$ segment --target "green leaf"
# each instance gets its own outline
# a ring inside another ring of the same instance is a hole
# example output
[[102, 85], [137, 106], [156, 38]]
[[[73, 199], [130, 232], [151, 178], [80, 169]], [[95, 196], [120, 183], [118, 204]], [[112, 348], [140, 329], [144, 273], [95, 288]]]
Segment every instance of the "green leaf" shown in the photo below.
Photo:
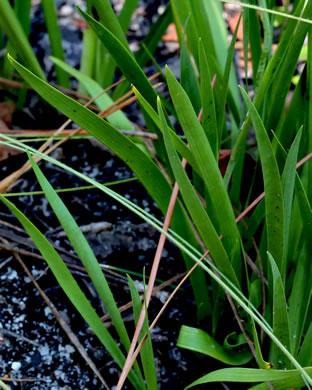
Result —
[[[45, 259], [56, 279], [72, 303], [87, 323], [92, 329], [96, 335], [119, 366], [122, 368], [125, 361], [125, 358], [121, 351], [103, 323], [83, 293], [68, 269], [53, 247], [40, 231], [33, 225], [25, 215], [3, 196], [0, 194], [0, 199], [11, 211], [16, 217], [33, 240], [42, 255]], [[140, 383], [132, 371], [129, 376], [130, 381], [132, 382], [134, 386], [140, 386]]]
[[195, 111], [198, 116], [201, 106], [200, 95], [197, 77], [196, 76], [193, 63], [192, 63], [190, 55], [187, 48], [186, 41], [186, 34], [188, 22], [188, 18], [184, 27], [184, 34], [181, 46], [180, 63], [180, 81], [183, 88], [186, 92], [190, 99], [193, 105]]
[[[9, 58], [12, 63], [27, 82], [44, 98], [54, 107], [58, 109], [87, 131], [110, 149], [130, 167], [144, 186], [159, 207], [164, 215], [166, 212], [172, 192], [171, 187], [156, 165], [153, 162], [138, 146], [122, 134], [110, 124], [100, 118], [92, 112], [75, 101], [55, 89], [34, 75], [12, 58]], [[192, 245], [198, 247], [191, 225], [179, 201], [175, 204], [175, 211], [172, 218], [172, 228]], [[196, 302], [199, 304], [205, 301], [208, 294], [208, 289], [206, 284], [204, 272], [199, 269], [192, 273], [191, 280]], [[190, 260], [185, 254], [184, 259], [188, 269], [194, 264]], [[195, 289], [197, 285], [201, 285], [201, 289]]]
[[178, 347], [183, 348], [204, 354], [229, 365], [243, 365], [247, 363], [252, 359], [251, 351], [244, 347], [241, 351], [233, 351], [225, 349], [217, 343], [213, 337], [212, 337], [206, 332], [200, 329], [186, 326], [183, 325], [181, 328], [178, 339], [177, 344]]
[[202, 123], [203, 128], [209, 141], [210, 145], [217, 161], [218, 158], [218, 152], [219, 148], [218, 143], [218, 127], [216, 113], [216, 108], [211, 76], [209, 63], [204, 50], [203, 44], [200, 38], [198, 51], [199, 53], [200, 75], [200, 84], [201, 104], [203, 112]]
[[120, 313], [105, 277], [91, 248], [74, 219], [60, 198], [43, 174], [38, 166], [30, 155], [28, 154], [31, 164], [40, 185], [55, 214], [62, 226], [74, 249], [78, 255], [103, 303], [110, 316], [124, 346], [128, 349], [130, 345], [130, 341]]
[[200, 174], [204, 182], [213, 206], [218, 212], [219, 224], [223, 238], [224, 245], [229, 255], [234, 252], [234, 258], [237, 258], [240, 245], [240, 239], [234, 215], [228, 195], [226, 191], [218, 165], [203, 129], [197, 118], [193, 108], [189, 99], [185, 92], [169, 69], [166, 69], [168, 83], [170, 94], [174, 104], [181, 125], [190, 145], [191, 150], [199, 168]]
[[8, 0], [0, 0], [0, 25], [1, 29], [5, 32], [9, 40], [13, 46], [15, 51], [24, 62], [36, 75], [40, 77], [44, 80], [45, 76], [43, 70], [42, 70], [36, 57], [34, 54], [23, 29], [12, 8]]
[[[42, 0], [41, 3], [44, 15], [46, 27], [48, 32], [51, 48], [52, 55], [61, 60], [64, 61], [64, 51], [63, 51], [61, 35], [57, 20], [57, 16], [56, 7], [54, 0]], [[64, 70], [60, 68], [55, 68], [56, 73], [57, 83], [63, 87], [70, 88], [70, 81], [68, 75]]]
[[[299, 370], [267, 370], [244, 368], [227, 368], [216, 371], [210, 373], [197, 380], [190, 385], [186, 387], [186, 390], [190, 388], [201, 384], [219, 382], [236, 382], [240, 383], [259, 382], [272, 382], [275, 390], [284, 390], [291, 387], [301, 387], [304, 383]], [[269, 389], [268, 385], [264, 384], [264, 385], [253, 387], [253, 389]], [[308, 375], [312, 375], [312, 367], [306, 368]]]
[[[286, 299], [285, 294], [283, 283], [280, 272], [272, 255], [268, 251], [268, 258], [271, 264], [272, 271], [273, 277], [273, 330], [274, 334], [287, 349], [288, 351], [290, 348], [290, 341], [289, 322]], [[286, 369], [290, 367], [290, 362], [286, 359], [284, 355], [277, 346], [273, 344], [272, 346], [273, 358], [273, 362], [274, 366], [280, 369]]]
[[[179, 154], [186, 159], [191, 166], [198, 172], [198, 168], [191, 151], [181, 139], [177, 135], [170, 127], [170, 133], [172, 137], [175, 147]], [[145, 111], [161, 132], [163, 130], [160, 120], [159, 116], [157, 113], [135, 87], [132, 87], [134, 93]]]
[[266, 194], [265, 199], [267, 236], [268, 244], [268, 250], [272, 255], [276, 261], [280, 270], [282, 265], [284, 242], [284, 218], [282, 190], [281, 180], [276, 160], [274, 154], [272, 146], [262, 121], [256, 109], [244, 89], [240, 87], [241, 92], [250, 115], [255, 130], [262, 167], [264, 182], [264, 189]]
[[[148, 390], [158, 390], [156, 371], [155, 370], [155, 362], [152, 344], [148, 323], [148, 316], [146, 311], [144, 323], [141, 330], [140, 335], [139, 342], [146, 332], [148, 336], [140, 352], [141, 359], [144, 372], [146, 380]], [[127, 275], [128, 279], [129, 288], [131, 293], [131, 298], [133, 305], [133, 309], [135, 322], [136, 326], [141, 312], [142, 307], [142, 303], [139, 294], [135, 285], [133, 281], [129, 275]]]
[[136, 61], [133, 55], [125, 47], [115, 35], [89, 15], [83, 11], [77, 6], [78, 10], [101, 41], [111, 55], [122, 72], [129, 82], [129, 83], [134, 84], [141, 93], [155, 109], [156, 106], [156, 93], [147, 77]]
[[[82, 83], [84, 87], [88, 92], [89, 95], [93, 98], [99, 95], [103, 90], [101, 86], [95, 81], [93, 79], [65, 63], [57, 58], [51, 57], [52, 62], [62, 69], [70, 74]], [[132, 124], [127, 118], [125, 114], [120, 110], [108, 116], [107, 119], [109, 122], [118, 128], [128, 130], [132, 130], [135, 128]], [[99, 108], [102, 111], [106, 109], [111, 106], [114, 102], [106, 92], [96, 99], [95, 103]]]
[[216, 265], [221, 272], [225, 275], [239, 288], [239, 284], [231, 263], [220, 239], [212, 223], [196, 193], [195, 189], [190, 182], [185, 171], [182, 166], [177, 154], [174, 148], [161, 104], [158, 98], [158, 109], [164, 136], [165, 143], [170, 163], [184, 201], [194, 223], [205, 245], [209, 250]]
[[301, 139], [302, 131], [302, 127], [298, 132], [296, 137], [288, 154], [284, 168], [282, 176], [283, 195], [284, 209], [284, 248], [285, 248], [283, 261], [281, 273], [283, 278], [285, 277], [287, 268], [287, 253], [289, 237], [289, 231], [291, 220], [292, 207], [294, 192], [296, 173], [296, 163], [297, 163], [299, 147]]
[[[101, 22], [104, 27], [113, 35], [118, 39], [125, 48], [129, 51], [128, 43], [124, 32], [114, 12], [109, 0], [91, 0], [91, 2], [94, 6], [99, 16]], [[81, 9], [77, 7], [80, 13], [81, 13]]]

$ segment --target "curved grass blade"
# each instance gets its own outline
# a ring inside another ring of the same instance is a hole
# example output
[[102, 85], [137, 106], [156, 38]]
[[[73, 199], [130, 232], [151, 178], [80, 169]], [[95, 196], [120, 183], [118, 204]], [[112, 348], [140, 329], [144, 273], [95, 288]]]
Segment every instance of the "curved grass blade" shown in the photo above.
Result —
[[224, 186], [222, 177], [212, 150], [201, 125], [198, 121], [190, 100], [167, 66], [166, 70], [167, 80], [170, 94], [177, 112], [178, 118], [188, 140], [195, 159], [199, 168], [202, 178], [204, 182], [213, 206], [218, 212], [218, 220], [222, 235], [224, 236], [223, 241], [228, 254], [233, 254], [233, 258], [240, 257], [239, 251], [240, 245], [240, 239], [234, 215], [228, 195]]
[[[144, 323], [142, 327], [140, 338], [144, 336], [146, 332], [148, 335], [147, 339], [142, 348], [140, 352], [141, 359], [148, 390], [158, 390], [156, 371], [155, 370], [155, 362], [152, 344], [148, 323], [147, 309], [146, 312]], [[139, 294], [135, 285], [133, 281], [129, 275], [127, 275], [128, 279], [128, 283], [131, 294], [131, 300], [132, 298], [134, 316], [135, 320], [135, 324], [137, 324], [139, 317], [141, 312], [142, 304]]]
[[[62, 40], [60, 30], [57, 21], [57, 15], [56, 8], [54, 0], [42, 0], [41, 2], [48, 34], [50, 42], [52, 55], [59, 59], [63, 61], [65, 60], [62, 44]], [[62, 69], [56, 67], [55, 69], [57, 81], [58, 85], [68, 88], [70, 88], [70, 83], [68, 74]]]
[[272, 255], [276, 261], [280, 270], [282, 265], [284, 242], [284, 211], [281, 180], [276, 160], [274, 154], [272, 146], [262, 121], [255, 107], [244, 89], [240, 87], [242, 95], [249, 112], [255, 131], [257, 139], [260, 158], [262, 166], [264, 182], [264, 187], [266, 195], [265, 200], [267, 237], [268, 243], [268, 250]]
[[130, 83], [135, 85], [136, 87], [155, 109], [156, 105], [156, 97], [157, 95], [150, 82], [143, 71], [137, 63], [131, 52], [125, 48], [118, 38], [105, 27], [98, 22], [89, 15], [83, 11], [77, 6], [78, 10], [109, 52], [124, 75]]
[[[91, 2], [95, 8], [99, 16], [101, 22], [110, 33], [116, 37], [126, 49], [130, 52], [127, 39], [115, 13], [113, 10], [109, 0], [91, 0]], [[82, 10], [78, 9], [80, 13], [80, 11]]]
[[[54, 107], [58, 109], [69, 117], [81, 127], [85, 129], [92, 135], [109, 148], [129, 166], [144, 186], [159, 207], [163, 214], [166, 213], [172, 191], [171, 187], [161, 172], [151, 159], [134, 143], [116, 129], [110, 124], [100, 118], [92, 112], [70, 98], [55, 89], [37, 77], [16, 61], [11, 57], [9, 58], [12, 63], [27, 82], [46, 100]], [[192, 246], [199, 247], [191, 225], [179, 201], [175, 204], [175, 211], [172, 218], [172, 226], [175, 231], [188, 241]], [[205, 282], [205, 276], [202, 270], [197, 270], [192, 274], [191, 281], [195, 297], [196, 303], [204, 302], [208, 293], [208, 288]], [[191, 261], [187, 256], [183, 256], [188, 269], [193, 265]], [[203, 289], [196, 289], [195, 285], [201, 285]]]
[[309, 384], [312, 385], [312, 379], [293, 356], [287, 350], [274, 335], [270, 326], [267, 322], [258, 312], [241, 292], [229, 280], [224, 277], [212, 263], [208, 264], [201, 261], [202, 253], [191, 243], [175, 232], [170, 229], [170, 233], [166, 232], [162, 229], [162, 222], [157, 219], [133, 203], [101, 184], [87, 176], [52, 158], [51, 157], [39, 152], [35, 149], [3, 134], [2, 136], [6, 141], [0, 141], [0, 144], [8, 145], [22, 151], [29, 151], [34, 155], [52, 163], [86, 181], [110, 196], [125, 206], [143, 219], [177, 245], [189, 258], [198, 263], [199, 267], [206, 271], [214, 281], [216, 281], [224, 290], [228, 292], [239, 305], [246, 311], [271, 339], [284, 353], [287, 357], [298, 370]]
[[182, 325], [177, 342], [177, 347], [183, 348], [204, 354], [229, 365], [243, 365], [249, 362], [253, 358], [252, 354], [249, 350], [245, 348], [239, 352], [235, 351], [227, 350], [218, 344], [213, 337], [212, 337], [206, 332], [200, 329]]
[[209, 63], [205, 53], [203, 44], [201, 38], [199, 41], [199, 47], [198, 51], [199, 55], [200, 79], [200, 86], [201, 104], [203, 112], [202, 125], [208, 139], [213, 152], [216, 159], [218, 158], [218, 152], [219, 148], [218, 141], [218, 128], [216, 112], [216, 107], [214, 93], [212, 85], [212, 78], [210, 72]]
[[[240, 382], [244, 383], [265, 382], [273, 382], [275, 390], [284, 390], [291, 387], [299, 387], [304, 385], [305, 383], [301, 377], [301, 374], [299, 370], [266, 370], [243, 368], [228, 368], [212, 372], [208, 374], [186, 387], [186, 390], [197, 385], [201, 384], [219, 382]], [[312, 366], [304, 369], [310, 376], [312, 373]], [[269, 389], [269, 387], [253, 387], [253, 389]]]
[[[280, 272], [272, 255], [268, 251], [268, 258], [270, 262], [272, 270], [273, 280], [273, 331], [275, 335], [285, 347], [289, 350], [290, 348], [290, 341], [289, 322], [286, 299], [285, 294], [283, 283]], [[280, 369], [288, 369], [290, 366], [290, 362], [286, 359], [285, 359], [284, 355], [277, 346], [273, 344], [272, 346], [273, 360], [274, 366]]]
[[183, 37], [180, 52], [181, 50], [180, 59], [180, 81], [183, 88], [185, 90], [189, 97], [196, 113], [198, 115], [201, 107], [202, 107], [200, 99], [200, 95], [198, 81], [195, 73], [194, 66], [191, 60], [190, 55], [187, 48], [186, 41], [186, 34], [188, 22], [189, 19], [187, 19], [184, 28], [184, 33]]
[[239, 288], [239, 284], [231, 263], [220, 239], [212, 223], [196, 193], [194, 188], [190, 182], [185, 171], [182, 166], [177, 154], [174, 148], [161, 104], [158, 98], [158, 108], [162, 127], [164, 135], [165, 144], [170, 163], [184, 201], [199, 233], [204, 243], [211, 254], [218, 269], [225, 275]]
[[[88, 76], [65, 63], [57, 58], [51, 57], [52, 62], [62, 69], [70, 74], [78, 80], [84, 87], [88, 92], [89, 95], [93, 98], [99, 95], [103, 90], [101, 86], [98, 83]], [[118, 128], [128, 130], [134, 130], [134, 127], [131, 122], [127, 119], [126, 115], [121, 111], [117, 111], [107, 117], [108, 121]], [[96, 99], [95, 103], [99, 108], [102, 111], [109, 107], [114, 103], [108, 94], [104, 94]]]
[[[123, 367], [125, 357], [93, 308], [83, 293], [63, 261], [49, 242], [44, 236], [30, 221], [22, 212], [9, 201], [4, 196], [0, 195], [0, 199], [10, 210], [16, 217], [33, 240], [42, 255], [45, 259], [55, 277], [67, 296], [78, 311], [91, 328], [113, 358], [120, 367]], [[129, 377], [130, 381], [136, 386], [140, 386], [140, 383], [133, 371]]]
[[131, 19], [134, 12], [138, 6], [139, 2], [139, 0], [126, 0], [123, 6], [119, 16], [118, 20], [124, 33], [125, 34], [128, 30]]
[[289, 236], [289, 231], [291, 220], [291, 215], [295, 184], [296, 174], [296, 165], [298, 157], [298, 153], [302, 134], [302, 127], [298, 132], [296, 137], [292, 145], [287, 157], [282, 176], [283, 197], [284, 207], [284, 246], [285, 250], [284, 251], [283, 262], [281, 268], [281, 273], [285, 278], [287, 267], [287, 255]]
[[74, 249], [78, 255], [92, 281], [95, 288], [98, 294], [110, 316], [113, 323], [125, 348], [128, 349], [130, 345], [130, 341], [123, 321], [111, 291], [105, 277], [93, 252], [89, 244], [72, 216], [60, 198], [43, 174], [38, 166], [30, 155], [28, 154], [31, 164], [40, 185], [54, 212], [62, 226]]
[[[174, 145], [179, 154], [186, 159], [188, 163], [198, 172], [199, 172], [198, 168], [191, 151], [181, 139], [177, 135], [170, 127], [170, 133], [173, 140]], [[134, 86], [132, 89], [137, 98], [139, 102], [142, 106], [145, 111], [161, 132], [163, 129], [160, 120], [159, 116], [157, 113], [147, 101]]]
[[28, 67], [39, 77], [45, 81], [45, 76], [43, 71], [37, 59], [34, 54], [23, 29], [12, 8], [8, 0], [0, 0], [0, 25], [2, 29], [6, 34], [9, 40], [13, 46], [15, 51]]

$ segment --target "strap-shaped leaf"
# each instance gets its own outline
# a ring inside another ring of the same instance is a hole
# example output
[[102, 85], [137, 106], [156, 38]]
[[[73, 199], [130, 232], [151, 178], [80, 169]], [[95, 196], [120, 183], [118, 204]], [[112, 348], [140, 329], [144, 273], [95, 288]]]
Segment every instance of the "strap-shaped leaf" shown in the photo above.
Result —
[[111, 33], [107, 28], [98, 22], [85, 12], [83, 11], [77, 6], [77, 8], [88, 24], [92, 29], [114, 59], [119, 68], [130, 83], [135, 85], [136, 87], [155, 109], [156, 105], [156, 93], [147, 77], [136, 61], [131, 52], [125, 48], [125, 47], [116, 36]]
[[[62, 69], [70, 74], [83, 84], [84, 88], [87, 90], [89, 95], [93, 98], [99, 95], [104, 89], [95, 81], [91, 78], [85, 74], [70, 66], [64, 62], [54, 57], [51, 57], [52, 62]], [[107, 117], [107, 120], [112, 124], [118, 128], [128, 130], [133, 130], [134, 126], [132, 124], [127, 118], [124, 113], [120, 110], [115, 112]], [[113, 101], [108, 94], [103, 94], [96, 99], [95, 103], [99, 108], [102, 111], [106, 109], [113, 104]]]
[[[118, 365], [122, 368], [125, 361], [125, 357], [101, 320], [83, 293], [63, 261], [53, 247], [40, 231], [39, 231], [25, 215], [1, 194], [0, 199], [11, 211], [16, 217], [33, 240], [42, 255], [45, 259], [55, 277], [67, 296], [78, 311], [114, 359]], [[132, 370], [129, 377], [130, 381], [136, 386], [140, 386], [140, 382]]]
[[177, 347], [183, 348], [204, 354], [229, 365], [243, 365], [247, 363], [252, 359], [252, 355], [248, 348], [244, 348], [240, 351], [234, 351], [225, 349], [217, 343], [213, 337], [212, 337], [206, 332], [200, 329], [187, 326], [182, 326], [179, 335], [177, 343]]
[[234, 213], [228, 195], [226, 191], [218, 165], [204, 131], [197, 118], [191, 103], [187, 95], [172, 73], [167, 66], [166, 73], [170, 93], [181, 125], [190, 145], [191, 150], [199, 168], [201, 176], [204, 182], [213, 206], [218, 213], [219, 223], [223, 237], [224, 245], [229, 255], [233, 250], [236, 258], [239, 248], [240, 238], [235, 220]]
[[[95, 114], [78, 103], [55, 89], [45, 82], [41, 80], [12, 58], [10, 56], [10, 60], [25, 80], [46, 100], [54, 107], [58, 109], [109, 148], [129, 166], [144, 186], [159, 207], [163, 214], [166, 213], [172, 191], [171, 187], [156, 165], [153, 162], [138, 146], [126, 137], [110, 124], [100, 118]], [[175, 204], [175, 210], [172, 219], [172, 228], [192, 245], [198, 248], [198, 244], [189, 221], [179, 201]], [[194, 287], [200, 285], [202, 289], [194, 288], [195, 301], [199, 304], [205, 301], [208, 292], [208, 288], [206, 284], [204, 272], [198, 268], [192, 275], [190, 279]], [[192, 263], [188, 257], [184, 255], [184, 259], [188, 268], [192, 266]]]
[[158, 101], [158, 107], [165, 144], [170, 163], [184, 201], [195, 225], [204, 243], [210, 251], [216, 265], [221, 272], [225, 275], [239, 288], [239, 284], [231, 263], [222, 243], [212, 223], [196, 193], [195, 189], [190, 182], [185, 171], [182, 166], [177, 153], [174, 148], [162, 107], [159, 98]]
[[244, 89], [240, 87], [241, 92], [248, 110], [255, 130], [263, 174], [265, 195], [266, 222], [268, 247], [268, 251], [271, 253], [278, 265], [280, 270], [283, 258], [284, 228], [284, 207], [283, 203], [281, 179], [271, 143], [262, 121], [255, 107]]
[[[243, 368], [228, 368], [212, 372], [195, 381], [191, 385], [187, 386], [185, 390], [201, 384], [219, 382], [240, 382], [244, 383], [267, 382], [273, 382], [274, 388], [276, 390], [284, 390], [293, 387], [300, 387], [304, 385], [304, 381], [299, 370], [267, 370]], [[263, 385], [252, 387], [252, 389], [263, 390], [269, 390], [268, 384], [263, 384]], [[312, 373], [312, 367], [309, 367], [305, 369], [310, 376]]]
[[44, 73], [29, 43], [24, 31], [11, 6], [8, 0], [0, 0], [0, 25], [1, 29], [5, 32], [14, 48], [16, 52], [28, 67], [36, 74], [43, 79], [45, 79]]
[[[270, 262], [272, 271], [273, 279], [273, 314], [272, 312], [273, 320], [273, 330], [274, 334], [287, 349], [288, 351], [290, 348], [289, 325], [289, 321], [285, 293], [283, 283], [280, 272], [272, 255], [268, 252], [268, 258]], [[290, 363], [285, 357], [282, 351], [274, 344], [272, 346], [273, 358], [273, 362], [274, 366], [280, 369], [286, 369], [290, 367]]]

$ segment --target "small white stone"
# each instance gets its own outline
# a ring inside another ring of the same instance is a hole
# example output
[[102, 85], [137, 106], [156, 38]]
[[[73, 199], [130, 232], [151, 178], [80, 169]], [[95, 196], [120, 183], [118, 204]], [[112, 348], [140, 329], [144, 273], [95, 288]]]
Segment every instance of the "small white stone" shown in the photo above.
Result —
[[44, 312], [45, 316], [48, 317], [48, 315], [52, 313], [49, 307], [47, 307], [49, 306], [45, 307]]
[[45, 356], [49, 354], [50, 353], [49, 346], [47, 345], [43, 345], [45, 346], [40, 346], [39, 348], [39, 352], [41, 356]]
[[19, 362], [13, 362], [11, 366], [11, 369], [15, 371], [18, 371], [21, 367], [21, 363]]
[[67, 344], [66, 346], [65, 344], [65, 349], [67, 353], [71, 354], [71, 353], [75, 352], [75, 350], [73, 346], [69, 344]]

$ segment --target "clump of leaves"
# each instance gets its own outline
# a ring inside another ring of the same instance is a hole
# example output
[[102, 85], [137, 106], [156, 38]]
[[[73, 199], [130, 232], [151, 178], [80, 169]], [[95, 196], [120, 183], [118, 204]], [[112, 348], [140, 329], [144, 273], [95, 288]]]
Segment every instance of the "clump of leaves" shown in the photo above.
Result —
[[[178, 339], [178, 346], [207, 355], [220, 361], [222, 369], [211, 372], [191, 384], [187, 388], [210, 382], [243, 382], [255, 389], [286, 389], [312, 386], [311, 324], [310, 317], [312, 288], [310, 256], [312, 218], [311, 195], [312, 108], [310, 99], [312, 62], [311, 29], [312, 3], [301, 0], [288, 2], [282, 12], [274, 0], [259, 0], [259, 5], [228, 1], [242, 6], [244, 11], [229, 46], [227, 40], [227, 30], [222, 15], [222, 4], [216, 0], [172, 0], [145, 40], [146, 48], [131, 54], [125, 35], [131, 14], [138, 2], [127, 0], [118, 21], [107, 1], [91, 0], [88, 13], [77, 8], [90, 27], [85, 37], [95, 43], [85, 48], [90, 54], [84, 56], [82, 72], [71, 69], [58, 59], [55, 64], [78, 79], [89, 94], [93, 97], [111, 83], [117, 66], [129, 84], [117, 87], [111, 96], [106, 95], [98, 104], [104, 109], [123, 94], [131, 84], [142, 109], [148, 130], [157, 134], [152, 155], [139, 140], [133, 141], [119, 131], [121, 123], [132, 126], [122, 114], [106, 121], [47, 84], [36, 70], [34, 61], [21, 57], [26, 67], [10, 57], [10, 61], [22, 77], [47, 101], [108, 147], [129, 166], [165, 215], [172, 195], [172, 183], [176, 181], [180, 194], [176, 201], [169, 231], [162, 227], [162, 223], [146, 212], [106, 187], [22, 143], [7, 137], [15, 147], [52, 162], [77, 175], [111, 196], [150, 223], [181, 249], [191, 280], [201, 328], [183, 326]], [[125, 349], [130, 352], [127, 359], [95, 313], [57, 253], [51, 248], [44, 237], [15, 206], [2, 196], [3, 201], [17, 217], [34, 240], [64, 290], [121, 368], [126, 365], [117, 388], [121, 389], [127, 373], [135, 388], [157, 389], [155, 369], [151, 363], [153, 354], [146, 315], [140, 336], [148, 341], [141, 354], [143, 374], [137, 363], [129, 370], [137, 353], [132, 345], [113, 297], [96, 260], [74, 221], [31, 157], [32, 165], [44, 192], [90, 276], [110, 315]], [[158, 94], [142, 70], [171, 19], [175, 24], [179, 38], [181, 57], [181, 78], [179, 82], [167, 67], [165, 77], [171, 100], [166, 100]], [[245, 61], [244, 86], [239, 86], [233, 61], [237, 32], [241, 19], [244, 31], [243, 50]], [[147, 312], [148, 298], [142, 308], [133, 284], [129, 279], [136, 323], [140, 324], [140, 312]], [[308, 35], [307, 59], [296, 87], [292, 83], [302, 49]], [[220, 158], [224, 149], [231, 149], [231, 156], [223, 178], [219, 168]], [[108, 72], [107, 80], [97, 69], [89, 70], [94, 63], [87, 58], [97, 58]], [[182, 129], [187, 143], [179, 136], [167, 113], [174, 115]], [[187, 175], [181, 163], [182, 158], [191, 166], [191, 177]], [[273, 46], [276, 23], [280, 29], [278, 45]], [[250, 141], [248, 134], [251, 129], [255, 133], [256, 147]], [[249, 53], [253, 75], [248, 76], [247, 67]], [[93, 5], [97, 11], [99, 21], [91, 16]], [[253, 155], [253, 169], [246, 175], [251, 160], [248, 156]], [[223, 319], [235, 316], [238, 325]]]

